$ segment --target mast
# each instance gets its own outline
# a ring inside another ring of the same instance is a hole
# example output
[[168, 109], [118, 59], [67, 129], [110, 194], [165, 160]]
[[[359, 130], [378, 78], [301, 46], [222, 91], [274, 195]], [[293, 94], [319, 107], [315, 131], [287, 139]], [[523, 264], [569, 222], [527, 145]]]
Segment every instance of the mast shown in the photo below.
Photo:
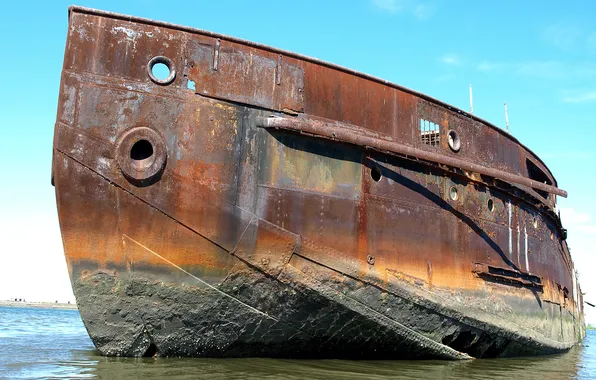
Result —
[[507, 105], [505, 102], [504, 104], [505, 119], [506, 123], [506, 130], [508, 133], [510, 132], [508, 120], [508, 116]]
[[472, 86], [473, 85], [469, 84], [469, 89], [470, 105], [470, 113], [473, 114], [473, 101]]

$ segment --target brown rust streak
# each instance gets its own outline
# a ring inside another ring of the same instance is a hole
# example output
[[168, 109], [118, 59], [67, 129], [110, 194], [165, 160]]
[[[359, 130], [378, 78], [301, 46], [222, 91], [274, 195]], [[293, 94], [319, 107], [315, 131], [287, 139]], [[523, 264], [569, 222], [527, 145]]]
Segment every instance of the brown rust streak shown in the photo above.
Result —
[[[341, 280], [340, 272], [384, 289], [403, 281], [421, 289], [437, 288], [527, 301], [538, 314], [539, 295], [483, 280], [473, 275], [472, 262], [522, 269], [525, 261], [513, 236], [513, 252], [508, 252], [509, 228], [527, 227], [530, 271], [545, 278], [545, 300], [568, 307], [561, 289], [571, 289], [571, 263], [555, 222], [526, 203], [511, 200], [511, 195], [484, 182], [485, 178], [468, 174], [473, 183], [448, 171], [352, 146], [279, 131], [268, 132], [254, 127], [256, 118], [275, 111], [338, 122], [333, 125], [322, 124], [322, 132], [359, 133], [375, 141], [393, 142], [421, 151], [525, 177], [525, 160], [534, 155], [509, 135], [476, 118], [414, 92], [309, 59], [210, 34], [74, 10], [71, 18], [56, 131], [53, 171], [55, 175], [59, 214], [69, 268], [115, 268], [183, 282], [170, 262], [210, 284], [220, 282], [239, 259], [275, 277], [295, 252], [337, 272], [330, 281]], [[140, 125], [152, 128], [162, 135], [168, 152], [166, 169], [158, 182], [146, 187], [135, 187], [126, 181], [114, 160], [114, 144], [122, 133]], [[156, 86], [148, 77], [145, 64], [157, 54], [171, 57], [177, 69], [176, 81], [168, 86]], [[441, 125], [441, 146], [432, 147], [421, 142], [419, 127], [420, 117]], [[445, 132], [456, 128], [464, 143], [460, 153], [451, 152], [446, 144]], [[383, 177], [377, 182], [369, 176], [372, 167], [380, 167]], [[449, 200], [449, 188], [456, 187], [461, 195], [456, 201]], [[514, 217], [508, 226], [506, 203], [511, 202]], [[195, 81], [197, 95], [186, 87], [186, 79]], [[495, 212], [487, 211], [487, 198], [494, 199]], [[218, 57], [214, 57], [215, 40], [221, 38]], [[123, 234], [142, 245], [123, 243]], [[535, 163], [556, 184], [545, 165]], [[375, 256], [374, 265], [367, 263], [367, 255]], [[533, 214], [538, 218], [539, 226], [532, 226]]]

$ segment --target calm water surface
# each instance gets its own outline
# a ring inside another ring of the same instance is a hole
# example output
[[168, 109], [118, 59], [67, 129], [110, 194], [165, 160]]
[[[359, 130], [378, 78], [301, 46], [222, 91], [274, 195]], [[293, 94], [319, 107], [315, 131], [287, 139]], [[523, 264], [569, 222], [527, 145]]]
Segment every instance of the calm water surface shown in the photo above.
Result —
[[214, 379], [348, 379], [408, 379], [412, 378], [435, 379], [596, 379], [596, 331], [589, 331], [582, 345], [565, 354], [547, 357], [510, 359], [490, 359], [461, 362], [431, 361], [370, 361], [308, 360], [238, 359], [107, 358], [99, 356], [88, 336], [76, 310], [60, 310], [0, 307], [0, 378], [16, 379], [21, 378], [94, 378], [111, 379], [134, 378], [144, 379], [165, 378], [169, 380], [205, 378]]

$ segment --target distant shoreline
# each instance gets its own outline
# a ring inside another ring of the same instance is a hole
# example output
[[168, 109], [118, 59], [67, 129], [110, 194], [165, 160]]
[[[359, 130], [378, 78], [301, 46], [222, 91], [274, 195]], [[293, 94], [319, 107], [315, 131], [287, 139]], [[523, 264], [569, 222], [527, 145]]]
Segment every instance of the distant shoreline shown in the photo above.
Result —
[[34, 308], [57, 309], [63, 309], [76, 310], [78, 305], [74, 304], [64, 303], [40, 302], [29, 302], [9, 301], [5, 300], [0, 302], [0, 307], [13, 307]]

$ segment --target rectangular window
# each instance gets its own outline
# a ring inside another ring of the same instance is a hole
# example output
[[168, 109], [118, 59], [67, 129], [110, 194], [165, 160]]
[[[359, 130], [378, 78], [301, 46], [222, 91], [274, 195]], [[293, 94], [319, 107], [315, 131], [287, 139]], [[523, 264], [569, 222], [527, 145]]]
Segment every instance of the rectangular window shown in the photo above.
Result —
[[428, 120], [420, 119], [420, 129], [421, 139], [422, 143], [432, 146], [438, 146], [440, 142], [440, 129], [439, 125]]

